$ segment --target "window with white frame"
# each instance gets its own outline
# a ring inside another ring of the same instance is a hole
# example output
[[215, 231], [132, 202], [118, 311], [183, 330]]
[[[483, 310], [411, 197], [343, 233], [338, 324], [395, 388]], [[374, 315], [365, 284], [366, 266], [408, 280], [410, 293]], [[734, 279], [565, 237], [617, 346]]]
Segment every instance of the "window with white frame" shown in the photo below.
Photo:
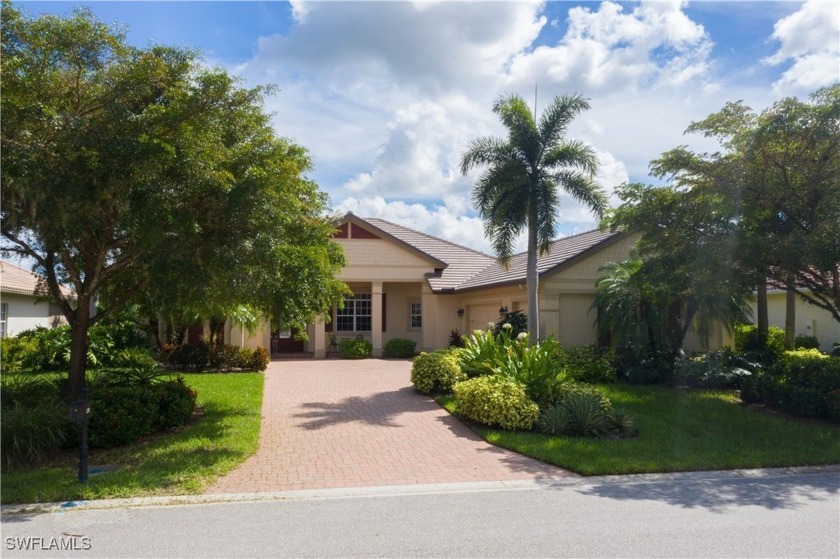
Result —
[[422, 329], [422, 306], [420, 302], [409, 302], [409, 324], [410, 328], [415, 329]]
[[336, 330], [344, 332], [367, 332], [371, 331], [372, 323], [372, 307], [371, 294], [359, 293], [345, 298], [344, 303], [344, 309], [336, 309]]
[[8, 303], [0, 303], [0, 338], [5, 338], [7, 334]]

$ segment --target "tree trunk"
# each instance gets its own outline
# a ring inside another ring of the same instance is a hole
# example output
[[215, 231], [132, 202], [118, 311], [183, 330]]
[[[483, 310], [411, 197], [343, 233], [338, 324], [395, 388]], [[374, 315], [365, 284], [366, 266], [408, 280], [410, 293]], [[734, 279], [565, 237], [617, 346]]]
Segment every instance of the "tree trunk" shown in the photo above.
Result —
[[90, 299], [79, 297], [78, 302], [71, 325], [71, 338], [69, 372], [68, 378], [70, 398], [71, 403], [82, 398], [86, 381], [86, 360], [89, 343], [88, 332], [90, 324], [89, 309]]
[[158, 339], [159, 347], [163, 347], [169, 342], [168, 329], [168, 322], [162, 313], [158, 313], [157, 318], [158, 322], [157, 326], [158, 334]]
[[795, 346], [795, 314], [796, 294], [794, 290], [795, 284], [795, 279], [793, 273], [789, 273], [786, 277], [786, 308], [785, 331], [785, 348], [788, 350], [793, 350]]
[[533, 210], [529, 212], [528, 221], [528, 236], [527, 259], [526, 283], [528, 294], [528, 322], [529, 344], [536, 345], [540, 341], [539, 322], [538, 289], [537, 256], [538, 252], [537, 239], [537, 226], [535, 213]]
[[767, 299], [767, 288], [766, 279], [757, 286], [756, 304], [757, 308], [757, 327], [759, 335], [765, 339], [768, 335], [769, 331], [768, 304]]

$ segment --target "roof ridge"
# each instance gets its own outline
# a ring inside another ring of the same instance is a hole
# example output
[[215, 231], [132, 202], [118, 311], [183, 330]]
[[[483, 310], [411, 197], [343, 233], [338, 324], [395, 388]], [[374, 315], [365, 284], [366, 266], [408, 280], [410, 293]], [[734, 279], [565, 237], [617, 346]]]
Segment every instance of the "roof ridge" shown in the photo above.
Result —
[[372, 219], [381, 221], [400, 228], [425, 237], [440, 241], [455, 247], [470, 251], [476, 254], [490, 258], [495, 259], [495, 257], [473, 248], [465, 246], [443, 238], [395, 223], [385, 219], [374, 217], [369, 218], [363, 217], [363, 220], [368, 221]]

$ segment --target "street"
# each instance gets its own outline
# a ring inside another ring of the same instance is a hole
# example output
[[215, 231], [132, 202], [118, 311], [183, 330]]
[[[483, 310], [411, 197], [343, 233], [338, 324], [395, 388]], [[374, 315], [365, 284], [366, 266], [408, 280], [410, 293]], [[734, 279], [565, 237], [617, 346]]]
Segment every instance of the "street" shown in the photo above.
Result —
[[2, 557], [342, 557], [347, 556], [440, 557], [840, 557], [840, 476], [836, 467], [814, 471], [776, 470], [588, 478], [545, 482], [509, 482], [505, 489], [498, 484], [404, 488], [373, 488], [355, 493], [317, 492], [289, 499], [130, 508], [69, 510], [35, 515], [4, 515]]

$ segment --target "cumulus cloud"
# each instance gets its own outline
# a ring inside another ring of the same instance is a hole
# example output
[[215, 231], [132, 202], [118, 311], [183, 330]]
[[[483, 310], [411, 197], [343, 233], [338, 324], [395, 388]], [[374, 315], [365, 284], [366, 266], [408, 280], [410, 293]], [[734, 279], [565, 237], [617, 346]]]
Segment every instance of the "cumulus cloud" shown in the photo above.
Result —
[[[506, 132], [490, 109], [495, 97], [509, 91], [528, 96], [538, 81], [541, 108], [555, 95], [580, 92], [591, 98], [592, 108], [572, 124], [568, 136], [591, 143], [602, 161], [597, 180], [613, 198], [614, 187], [628, 180], [645, 180], [648, 162], [663, 151], [689, 141], [681, 133], [691, 121], [701, 119], [734, 98], [711, 77], [713, 41], [703, 26], [689, 18], [681, 1], [657, 1], [628, 5], [609, 2], [569, 9], [564, 33], [558, 34], [559, 22], [548, 24], [543, 3], [465, 3], [443, 2], [388, 3], [311, 3], [294, 0], [295, 24], [289, 34], [263, 37], [253, 58], [236, 69], [249, 83], [278, 83], [281, 92], [268, 101], [278, 132], [310, 148], [316, 166], [313, 176], [333, 198], [337, 209], [386, 219], [489, 251], [480, 222], [471, 208], [470, 195], [478, 170], [462, 178], [458, 161], [470, 139], [480, 136], [504, 136]], [[595, 218], [577, 202], [565, 195], [561, 200], [559, 230], [566, 234], [596, 226]], [[753, 90], [742, 90], [740, 96], [750, 103], [768, 93], [759, 83]]]
[[690, 20], [682, 10], [681, 2], [643, 2], [626, 13], [620, 4], [605, 1], [594, 11], [587, 7], [576, 7], [569, 10], [567, 32], [558, 44], [538, 47], [532, 52], [521, 52], [513, 61], [509, 75], [510, 81], [550, 81], [570, 85], [575, 89], [595, 93], [603, 91], [635, 89], [657, 83], [680, 84], [702, 74], [707, 68], [707, 60], [712, 43], [702, 26]]
[[779, 92], [811, 90], [837, 82], [840, 77], [840, 3], [818, 0], [807, 0], [798, 11], [780, 20], [775, 24], [772, 39], [781, 43], [775, 54], [764, 59], [765, 64], [778, 65], [791, 62], [790, 66], [773, 86]]

